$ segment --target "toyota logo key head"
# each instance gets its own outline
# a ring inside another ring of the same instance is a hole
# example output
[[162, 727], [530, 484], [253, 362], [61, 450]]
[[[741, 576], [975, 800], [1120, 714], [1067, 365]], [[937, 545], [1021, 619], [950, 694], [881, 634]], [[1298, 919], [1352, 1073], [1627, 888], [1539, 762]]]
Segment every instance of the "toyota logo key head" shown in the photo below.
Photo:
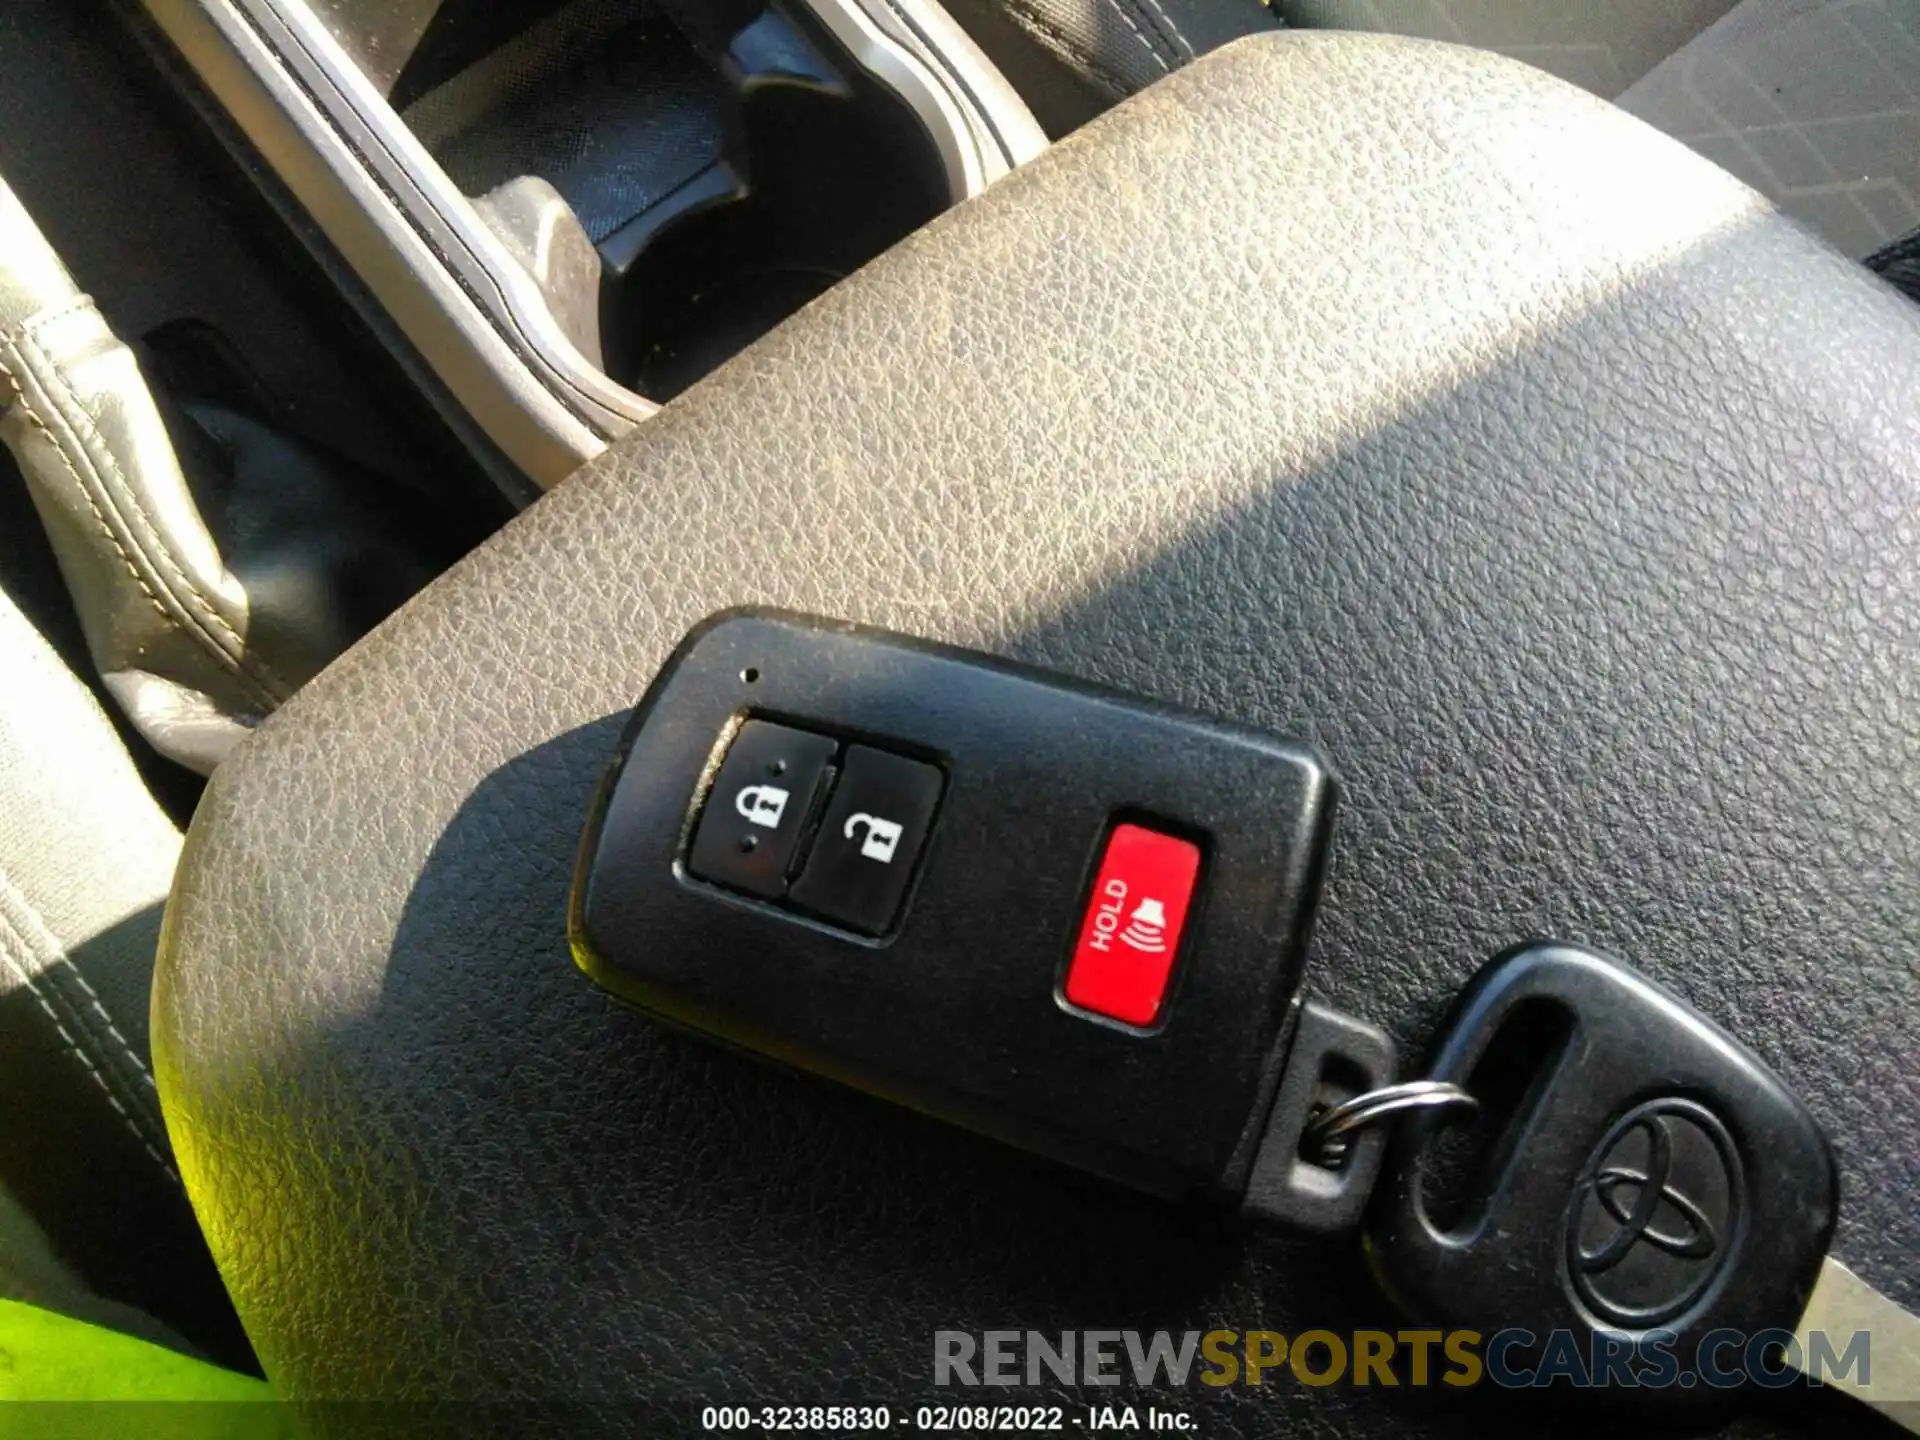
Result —
[[1725, 1268], [1739, 1238], [1743, 1191], [1741, 1161], [1725, 1126], [1708, 1108], [1690, 1099], [1662, 1098], [1638, 1105], [1613, 1124], [1595, 1147], [1572, 1188], [1568, 1208], [1566, 1255], [1568, 1279], [1580, 1303], [1606, 1324], [1642, 1330], [1687, 1312]]
[[1461, 993], [1427, 1061], [1424, 1078], [1474, 1094], [1483, 1107], [1469, 1123], [1457, 1111], [1410, 1114], [1397, 1127], [1367, 1216], [1369, 1264], [1403, 1308], [1435, 1323], [1531, 1336], [1523, 1347], [1550, 1382], [1562, 1373], [1546, 1364], [1549, 1353], [1587, 1356], [1589, 1373], [1625, 1374], [1632, 1382], [1592, 1388], [1595, 1402], [1625, 1406], [1722, 1405], [1745, 1379], [1707, 1371], [1706, 1340], [1733, 1334], [1748, 1340], [1803, 1315], [1822, 1267], [1837, 1208], [1837, 1177], [1830, 1149], [1813, 1116], [1759, 1057], [1675, 995], [1625, 964], [1581, 946], [1535, 941], [1484, 965]]

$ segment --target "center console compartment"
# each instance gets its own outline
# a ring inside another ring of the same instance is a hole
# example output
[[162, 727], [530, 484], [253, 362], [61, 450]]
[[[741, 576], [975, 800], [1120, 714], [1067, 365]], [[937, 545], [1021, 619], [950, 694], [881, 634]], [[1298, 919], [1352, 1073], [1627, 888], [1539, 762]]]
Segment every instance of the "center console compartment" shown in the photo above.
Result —
[[289, 189], [300, 225], [317, 224], [430, 373], [422, 378], [537, 486], [552, 484], [727, 358], [906, 235], [1044, 149], [1046, 139], [1018, 97], [935, 0], [142, 0], [171, 41]]
[[655, 401], [670, 397], [951, 202], [940, 152], [900, 98], [842, 54], [806, 9], [769, 5], [723, 35], [711, 14], [686, 24], [656, 0], [577, 0], [546, 15], [399, 108], [401, 117], [464, 194], [475, 198], [503, 236], [528, 240], [529, 212], [513, 193], [530, 179], [542, 182], [567, 215], [534, 219], [546, 228], [572, 220], [600, 262], [549, 282], [550, 299], [560, 313], [594, 318], [576, 325], [575, 340], [617, 382]]

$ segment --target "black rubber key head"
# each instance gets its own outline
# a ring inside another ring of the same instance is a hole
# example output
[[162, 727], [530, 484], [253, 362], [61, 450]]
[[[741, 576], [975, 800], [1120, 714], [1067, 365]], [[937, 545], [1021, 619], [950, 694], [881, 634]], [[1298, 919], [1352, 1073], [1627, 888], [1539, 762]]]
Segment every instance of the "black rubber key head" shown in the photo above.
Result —
[[1652, 1389], [1613, 1389], [1608, 1398], [1666, 1403], [1725, 1392], [1697, 1383], [1700, 1340], [1722, 1328], [1754, 1333], [1795, 1324], [1805, 1308], [1836, 1223], [1837, 1175], [1828, 1144], [1809, 1112], [1758, 1058], [1683, 1001], [1616, 961], [1574, 947], [1541, 944], [1508, 953], [1485, 966], [1464, 990], [1427, 1074], [1461, 1084], [1481, 1098], [1486, 1111], [1468, 1128], [1439, 1115], [1411, 1120], [1397, 1135], [1370, 1208], [1368, 1249], [1378, 1278], [1405, 1310], [1423, 1322], [1481, 1330], [1525, 1329], [1545, 1344], [1552, 1331], [1572, 1331], [1583, 1356], [1624, 1336], [1645, 1354], [1664, 1351], [1678, 1365], [1678, 1380]]

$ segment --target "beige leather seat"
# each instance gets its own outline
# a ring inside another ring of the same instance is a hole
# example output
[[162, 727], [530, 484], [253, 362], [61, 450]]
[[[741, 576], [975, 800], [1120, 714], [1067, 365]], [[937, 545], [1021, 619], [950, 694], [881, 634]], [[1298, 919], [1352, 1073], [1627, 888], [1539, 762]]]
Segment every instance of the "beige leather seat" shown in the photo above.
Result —
[[0, 594], [0, 1190], [12, 1199], [0, 1207], [0, 1293], [132, 1328], [131, 1312], [148, 1312], [211, 1356], [244, 1356], [244, 1346], [178, 1176], [154, 1085], [148, 1038], [148, 1000], [161, 914], [181, 845], [179, 830], [152, 797], [101, 705], [9, 598]]
[[0, 184], [0, 432], [31, 466], [55, 469], [68, 499], [119, 566], [118, 585], [141, 603], [102, 608], [84, 639], [20, 469], [0, 455], [0, 943], [0, 1294], [190, 1346], [212, 1358], [245, 1364], [248, 1353], [179, 1178], [156, 1093], [148, 1035], [149, 993], [162, 912], [182, 844], [180, 829], [142, 776], [100, 698], [81, 677], [90, 649], [136, 656], [163, 653], [147, 627], [160, 619], [136, 569], [97, 507], [112, 503], [81, 482], [85, 469], [118, 464], [114, 444], [153, 447], [157, 437], [126, 424], [100, 368], [132, 365]]

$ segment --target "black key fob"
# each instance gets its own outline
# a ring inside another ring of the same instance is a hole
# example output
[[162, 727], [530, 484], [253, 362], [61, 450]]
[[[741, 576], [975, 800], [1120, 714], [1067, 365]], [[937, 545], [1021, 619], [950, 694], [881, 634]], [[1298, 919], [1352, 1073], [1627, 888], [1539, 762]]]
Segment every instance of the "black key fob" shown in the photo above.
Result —
[[1837, 1172], [1827, 1142], [1806, 1108], [1756, 1056], [1681, 1000], [1625, 966], [1578, 948], [1543, 943], [1508, 953], [1486, 966], [1462, 994], [1427, 1074], [1462, 1085], [1482, 1102], [1483, 1117], [1464, 1127], [1438, 1115], [1415, 1118], [1397, 1132], [1369, 1212], [1369, 1257], [1384, 1288], [1411, 1314], [1434, 1324], [1531, 1333], [1512, 1361], [1538, 1366], [1552, 1345], [1571, 1379], [1609, 1370], [1608, 1398], [1674, 1401], [1720, 1394], [1723, 1366], [1702, 1375], [1702, 1340], [1734, 1331], [1744, 1340], [1802, 1313], [1832, 1236], [1837, 1210]]
[[1301, 968], [1332, 817], [1336, 784], [1311, 748], [969, 652], [826, 620], [746, 610], [714, 617], [686, 639], [639, 705], [584, 838], [571, 917], [575, 956], [594, 981], [660, 1018], [1159, 1193], [1237, 1196], [1244, 1189], [1293, 1031]]

